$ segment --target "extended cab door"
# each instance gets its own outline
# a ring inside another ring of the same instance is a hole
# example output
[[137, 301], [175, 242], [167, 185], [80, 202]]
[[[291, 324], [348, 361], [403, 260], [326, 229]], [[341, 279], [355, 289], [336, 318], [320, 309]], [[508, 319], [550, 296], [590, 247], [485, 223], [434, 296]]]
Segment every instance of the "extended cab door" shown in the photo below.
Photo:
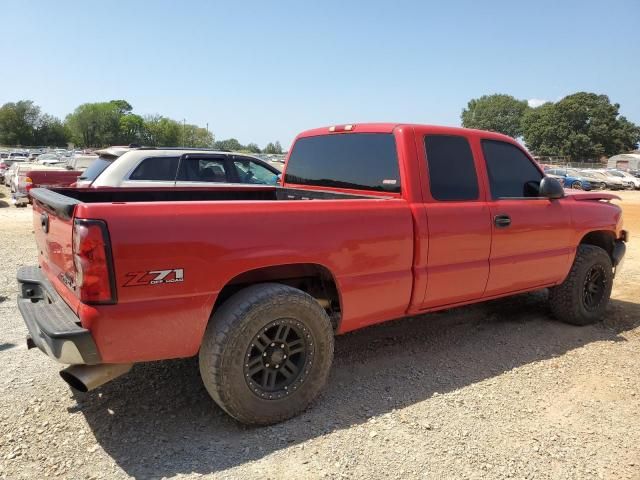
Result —
[[490, 206], [493, 230], [490, 261], [490, 273], [485, 296], [490, 297], [551, 284], [563, 279], [571, 260], [571, 222], [569, 210], [564, 200], [552, 200], [538, 196], [539, 185], [543, 175], [532, 159], [519, 147], [511, 143], [483, 138], [480, 142], [486, 165], [487, 179], [491, 196]]
[[427, 285], [422, 306], [423, 309], [464, 302], [482, 297], [489, 274], [489, 259], [491, 240], [490, 210], [486, 202], [484, 185], [479, 181], [480, 159], [474, 157], [469, 140], [466, 136], [435, 134], [429, 129], [420, 134], [416, 128], [418, 159], [422, 158], [424, 193], [428, 233]]

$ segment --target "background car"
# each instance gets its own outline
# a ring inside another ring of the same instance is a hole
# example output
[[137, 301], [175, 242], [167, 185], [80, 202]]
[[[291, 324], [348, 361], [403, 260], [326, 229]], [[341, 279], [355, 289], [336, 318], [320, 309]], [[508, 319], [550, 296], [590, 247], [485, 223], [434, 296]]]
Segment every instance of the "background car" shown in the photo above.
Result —
[[610, 184], [612, 189], [618, 190], [627, 189], [633, 188], [631, 184], [623, 179], [615, 175], [613, 175], [608, 171], [604, 169], [599, 169], [595, 171], [605, 177]]
[[198, 149], [170, 148], [131, 148], [114, 158], [107, 155], [112, 149], [97, 152], [101, 156], [79, 178], [76, 186], [107, 187], [200, 187], [215, 184], [231, 184], [276, 185], [280, 176], [280, 171], [265, 161], [245, 154]]
[[628, 185], [632, 185], [633, 189], [640, 189], [640, 179], [631, 174], [630, 173], [618, 170], [606, 170], [609, 174], [616, 177], [621, 178], [622, 181]]
[[589, 180], [584, 177], [580, 176], [575, 177], [575, 176], [570, 175], [567, 169], [552, 168], [545, 171], [546, 174], [555, 176], [562, 177], [564, 181], [563, 183], [565, 188], [569, 188], [589, 191], [593, 188]]
[[601, 190], [609, 188], [606, 176], [603, 175], [593, 170], [578, 170], [575, 176], [579, 176], [587, 179], [591, 184], [594, 189], [599, 189]]

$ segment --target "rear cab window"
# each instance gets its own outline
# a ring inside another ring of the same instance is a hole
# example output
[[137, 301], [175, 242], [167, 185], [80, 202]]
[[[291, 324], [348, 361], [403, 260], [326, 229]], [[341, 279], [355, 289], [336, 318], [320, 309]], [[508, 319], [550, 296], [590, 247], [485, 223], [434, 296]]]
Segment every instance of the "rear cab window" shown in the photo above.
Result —
[[288, 161], [285, 173], [285, 183], [314, 186], [396, 193], [401, 193], [401, 183], [395, 139], [392, 133], [345, 133], [341, 134], [322, 135], [299, 138], [294, 145]]

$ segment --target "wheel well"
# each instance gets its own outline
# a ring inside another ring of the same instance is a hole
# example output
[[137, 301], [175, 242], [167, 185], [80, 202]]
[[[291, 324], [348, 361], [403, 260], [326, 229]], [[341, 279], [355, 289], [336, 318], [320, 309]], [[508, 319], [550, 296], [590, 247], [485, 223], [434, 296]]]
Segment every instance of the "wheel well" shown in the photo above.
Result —
[[256, 269], [242, 273], [229, 281], [220, 292], [213, 307], [213, 312], [230, 297], [239, 291], [253, 284], [272, 282], [288, 285], [301, 290], [314, 297], [327, 312], [331, 320], [334, 330], [338, 329], [341, 313], [340, 297], [334, 277], [328, 269], [318, 264], [290, 264], [265, 267]]
[[603, 249], [612, 257], [614, 248], [615, 240], [615, 236], [613, 232], [609, 231], [593, 231], [585, 235], [580, 242], [580, 244], [587, 244], [597, 246]]

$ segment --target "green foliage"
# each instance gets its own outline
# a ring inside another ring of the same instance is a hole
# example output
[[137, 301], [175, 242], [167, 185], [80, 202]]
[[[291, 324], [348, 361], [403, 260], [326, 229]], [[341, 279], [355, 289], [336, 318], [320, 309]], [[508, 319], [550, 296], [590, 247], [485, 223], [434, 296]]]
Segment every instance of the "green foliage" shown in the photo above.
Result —
[[34, 137], [33, 144], [40, 146], [56, 146], [65, 147], [70, 136], [69, 132], [65, 125], [57, 118], [47, 114], [43, 114], [39, 119], [34, 131]]
[[198, 127], [194, 125], [187, 124], [183, 126], [183, 134], [182, 143], [184, 147], [207, 148], [212, 148], [214, 144], [214, 139], [213, 134], [206, 129]]
[[581, 92], [568, 96], [556, 103], [548, 103], [526, 112], [522, 122], [524, 140], [528, 148], [538, 155], [557, 155], [568, 156], [573, 160], [596, 159], [602, 156], [609, 156], [634, 149], [640, 138], [640, 129], [619, 114], [619, 104], [612, 104], [607, 96], [584, 92]]
[[158, 115], [144, 117], [144, 130], [142, 134], [143, 144], [149, 146], [179, 146], [182, 134], [182, 126], [177, 121]]
[[279, 141], [276, 141], [275, 144], [270, 142], [266, 146], [264, 150], [264, 153], [269, 154], [281, 154], [283, 153], [281, 145]]
[[126, 115], [121, 115], [119, 122], [119, 143], [127, 144], [134, 143], [140, 143], [142, 139], [145, 126], [144, 120], [141, 116], [134, 114], [130, 114]]
[[0, 109], [0, 144], [13, 145], [32, 145], [34, 141], [35, 133], [40, 117], [40, 108], [29, 100], [22, 100], [15, 103], [11, 102], [4, 104]]
[[467, 108], [463, 109], [461, 117], [463, 127], [493, 131], [505, 134], [515, 138], [520, 136], [522, 132], [521, 124], [523, 116], [529, 107], [526, 100], [519, 100], [509, 95], [501, 94], [495, 94], [493, 95], [486, 95], [477, 99], [473, 99], [468, 102]]
[[214, 147], [214, 148], [218, 150], [236, 151], [247, 150], [238, 140], [234, 138], [224, 140], [216, 141]]
[[251, 153], [261, 153], [261, 149], [259, 147], [256, 143], [250, 143], [246, 145], [245, 150]]
[[[64, 146], [70, 141], [79, 146], [92, 147], [101, 147], [111, 145], [127, 145], [133, 143], [149, 146], [172, 147], [216, 148], [224, 150], [257, 153], [261, 151], [257, 144], [251, 143], [245, 146], [235, 138], [214, 142], [214, 135], [205, 128], [180, 122], [160, 115], [150, 115], [143, 117], [134, 113], [132, 105], [125, 100], [81, 104], [62, 122], [49, 114], [41, 114], [40, 108], [28, 99], [13, 103], [7, 103], [0, 108], [0, 144], [22, 146]], [[273, 152], [281, 151], [280, 143], [270, 144]]]

